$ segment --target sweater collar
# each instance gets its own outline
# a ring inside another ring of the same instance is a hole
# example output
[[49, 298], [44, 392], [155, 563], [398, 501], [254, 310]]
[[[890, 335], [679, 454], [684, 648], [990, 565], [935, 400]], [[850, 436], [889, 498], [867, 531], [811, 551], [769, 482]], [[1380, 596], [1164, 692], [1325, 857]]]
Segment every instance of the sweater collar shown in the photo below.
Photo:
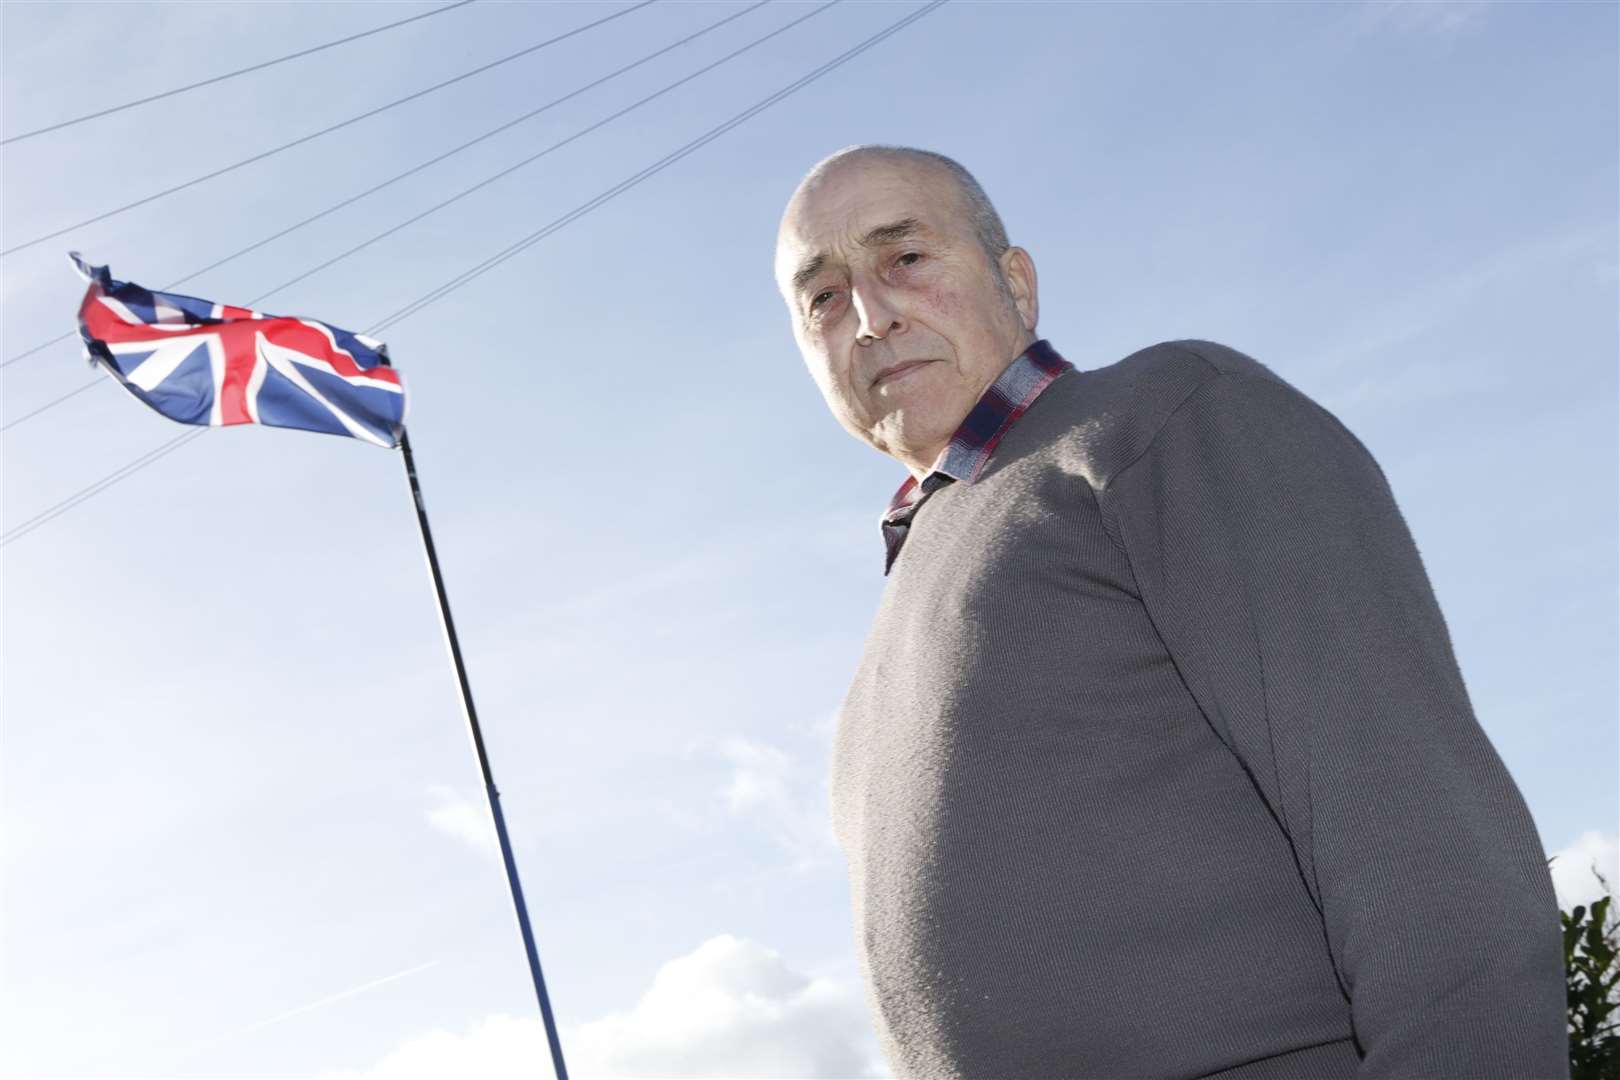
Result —
[[914, 509], [932, 492], [950, 480], [973, 484], [984, 470], [1000, 440], [1047, 386], [1064, 372], [1074, 368], [1044, 338], [1034, 342], [1002, 371], [976, 402], [922, 480], [909, 475], [890, 500], [881, 518], [891, 567]]

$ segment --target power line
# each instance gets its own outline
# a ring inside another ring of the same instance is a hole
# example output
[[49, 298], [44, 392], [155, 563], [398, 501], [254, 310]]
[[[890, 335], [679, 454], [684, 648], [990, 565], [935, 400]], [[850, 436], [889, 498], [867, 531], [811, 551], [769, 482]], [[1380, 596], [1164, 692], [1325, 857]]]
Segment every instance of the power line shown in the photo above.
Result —
[[269, 292], [249, 301], [251, 305], [349, 257], [387, 237], [553, 152], [697, 78], [838, 4], [843, 0], [829, 0], [810, 12], [752, 41], [728, 54], [648, 95], [593, 124], [478, 182], [450, 197], [280, 284]]
[[355, 41], [423, 19], [433, 17], [470, 4], [474, 0], [458, 0], [443, 7], [393, 22], [365, 31], [163, 92], [59, 122], [20, 134], [0, 139], [0, 145], [6, 145], [129, 109], [210, 85]]
[[169, 453], [181, 445], [214, 429], [210, 427], [198, 427], [172, 438], [76, 493], [0, 536], [0, 547], [34, 530]]
[[364, 120], [549, 46], [560, 42], [649, 5], [657, 0], [641, 0], [632, 6], [463, 73], [442, 82], [208, 173], [4, 250], [0, 250], [0, 256], [10, 255], [88, 225], [101, 221], [212, 179]]
[[74, 331], [69, 331], [21, 352], [0, 363], [1, 369], [37, 353], [50, 346], [74, 336]]
[[7, 422], [0, 428], [0, 432], [7, 431], [33, 417], [41, 414], [94, 386], [101, 385], [105, 380], [98, 378], [94, 378], [23, 415]]
[[[756, 47], [838, 4], [843, 0], [829, 0], [817, 8], [757, 38], [732, 52], [644, 97], [632, 104], [465, 189], [452, 196], [276, 286], [245, 301], [244, 306], [252, 306], [394, 234], [513, 172], [555, 151]], [[105, 381], [102, 377], [93, 379], [0, 426], [0, 432], [7, 431]], [[722, 21], [729, 21], [768, 2], [761, 0], [751, 7]]]
[[487, 260], [419, 298], [367, 329], [368, 335], [401, 321], [435, 302], [547, 236], [630, 189], [839, 66], [906, 26], [943, 5], [948, 0], [933, 0], [929, 4], [905, 17], [832, 60], [688, 143], [678, 150], [550, 223]]
[[[763, 6], [768, 0], [759, 1], [616, 70], [489, 130], [480, 135], [295, 223], [160, 287], [158, 291], [167, 291], [283, 237], [471, 147], [493, 136], [657, 58]], [[7, 367], [50, 346], [75, 336], [75, 331], [68, 331], [0, 362], [0, 368]], [[4, 430], [28, 418], [23, 417], [5, 425]]]
[[[819, 78], [893, 34], [942, 6], [948, 0], [934, 0], [880, 31], [825, 64], [688, 143], [671, 154], [531, 234], [501, 252], [428, 293], [363, 331], [368, 335], [420, 311], [529, 246], [583, 216]], [[0, 547], [12, 542], [143, 468], [185, 443], [214, 429], [201, 426], [168, 441], [0, 536]]]
[[[251, 245], [193, 272], [175, 283], [179, 284], [212, 270], [240, 256], [328, 215], [447, 158], [535, 116], [570, 100], [675, 49], [709, 33], [765, 5], [771, 0], [756, 0], [756, 2], [732, 14], [725, 16], [701, 29], [592, 81], [498, 126], [486, 132], [364, 191]], [[257, 302], [292, 283], [288, 282], [262, 295], [249, 303]], [[536, 159], [532, 157], [518, 164], [523, 164]], [[761, 37], [755, 44], [767, 39]], [[614, 114], [615, 118], [623, 113]]]

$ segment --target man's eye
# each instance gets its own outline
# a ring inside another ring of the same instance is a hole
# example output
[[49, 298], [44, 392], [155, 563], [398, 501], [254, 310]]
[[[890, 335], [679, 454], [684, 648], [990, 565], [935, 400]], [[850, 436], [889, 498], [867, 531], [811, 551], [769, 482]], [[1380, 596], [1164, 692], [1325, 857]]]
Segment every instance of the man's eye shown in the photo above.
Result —
[[898, 265], [911, 265], [922, 257], [918, 252], [908, 252], [901, 255], [896, 261]]
[[833, 292], [827, 291], [823, 291], [815, 296], [812, 300], [810, 306], [812, 310], [818, 308], [822, 303], [831, 298]]

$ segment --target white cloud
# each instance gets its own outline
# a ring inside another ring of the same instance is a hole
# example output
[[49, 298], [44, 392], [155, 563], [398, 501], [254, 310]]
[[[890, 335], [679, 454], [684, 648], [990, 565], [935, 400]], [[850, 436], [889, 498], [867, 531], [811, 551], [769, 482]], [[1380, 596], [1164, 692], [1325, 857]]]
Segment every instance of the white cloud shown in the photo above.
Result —
[[[1568, 912], [1578, 905], [1589, 905], [1606, 894], [1613, 895], [1620, 891], [1620, 841], [1614, 834], [1605, 834], [1595, 830], [1586, 830], [1573, 843], [1551, 854], [1556, 857], [1550, 868], [1560, 908]], [[1608, 882], [1607, 890], [1594, 874], [1594, 870]]]
[[448, 1077], [476, 1077], [485, 1080], [550, 1077], [549, 1054], [541, 1020], [498, 1014], [483, 1018], [462, 1034], [438, 1028], [404, 1043], [364, 1071], [321, 1072], [315, 1080], [441, 1080]]
[[427, 811], [426, 818], [432, 827], [466, 844], [482, 854], [493, 858], [499, 856], [499, 842], [487, 804], [483, 799], [474, 800], [464, 796], [447, 786], [435, 784], [427, 788], [429, 796], [437, 803]]
[[665, 965], [633, 1010], [587, 1024], [572, 1033], [582, 1075], [629, 1076], [863, 1077], [873, 1075], [873, 1046], [860, 987], [839, 980], [812, 978], [791, 970], [776, 952], [728, 934], [704, 942], [697, 950]]
[[[561, 1031], [561, 1039], [571, 1077], [731, 1077], [860, 1078], [886, 1075], [866, 1016], [863, 990], [847, 981], [807, 976], [791, 969], [775, 951], [727, 934], [706, 941], [691, 953], [665, 964], [632, 1009]], [[438, 1029], [408, 1041], [367, 1070], [323, 1074], [316, 1080], [438, 1080], [463, 1075], [488, 1080], [549, 1075], [549, 1052], [540, 1018], [519, 1018], [500, 1014], [484, 1018], [462, 1034]]]
[[741, 737], [722, 739], [718, 752], [731, 763], [731, 775], [721, 795], [732, 813], [750, 818], [768, 829], [801, 869], [822, 864], [837, 852], [827, 787], [827, 763], [819, 758], [812, 764], [771, 745]]

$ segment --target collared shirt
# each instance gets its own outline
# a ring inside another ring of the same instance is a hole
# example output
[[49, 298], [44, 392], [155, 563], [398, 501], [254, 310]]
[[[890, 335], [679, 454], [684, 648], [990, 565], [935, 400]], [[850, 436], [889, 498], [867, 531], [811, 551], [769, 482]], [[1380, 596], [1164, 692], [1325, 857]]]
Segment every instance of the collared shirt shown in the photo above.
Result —
[[1045, 339], [1037, 340], [1021, 353], [982, 394], [919, 484], [915, 477], [909, 475], [891, 499], [880, 520], [886, 547], [885, 576], [889, 573], [905, 539], [913, 515], [930, 494], [949, 481], [973, 484], [986, 466], [998, 442], [1040, 394], [1057, 376], [1073, 368]]

